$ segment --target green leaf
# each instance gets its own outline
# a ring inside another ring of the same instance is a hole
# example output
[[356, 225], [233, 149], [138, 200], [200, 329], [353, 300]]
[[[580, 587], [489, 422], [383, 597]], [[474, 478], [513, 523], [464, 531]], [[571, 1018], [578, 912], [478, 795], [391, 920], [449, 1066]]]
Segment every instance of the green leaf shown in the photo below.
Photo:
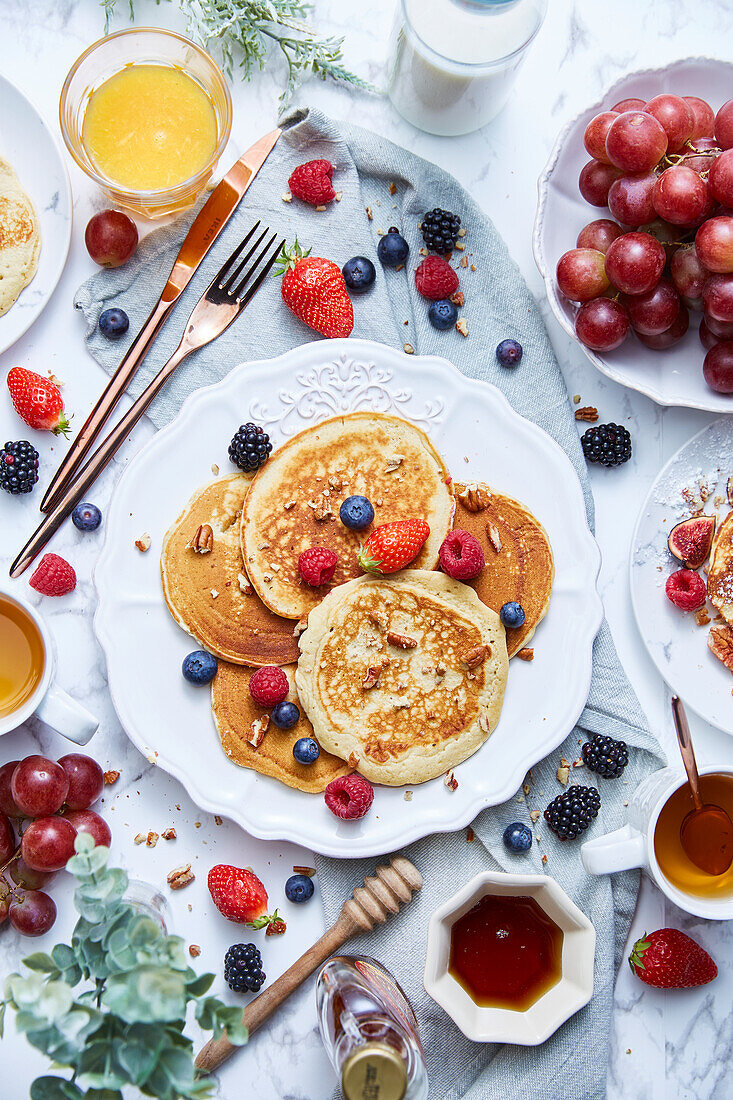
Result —
[[51, 956], [43, 952], [37, 952], [24, 958], [23, 962], [26, 967], [31, 970], [43, 973], [58, 973], [59, 969]]
[[31, 1085], [30, 1094], [31, 1100], [83, 1100], [84, 1095], [77, 1085], [63, 1078], [49, 1076], [45, 1076], [36, 1079]]

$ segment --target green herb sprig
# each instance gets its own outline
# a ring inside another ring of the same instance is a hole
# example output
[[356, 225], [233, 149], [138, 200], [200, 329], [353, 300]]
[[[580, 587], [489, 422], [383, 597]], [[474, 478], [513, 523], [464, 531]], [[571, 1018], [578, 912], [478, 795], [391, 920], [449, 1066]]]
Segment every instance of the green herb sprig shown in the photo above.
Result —
[[184, 1034], [187, 1006], [193, 1001], [195, 1018], [201, 1027], [240, 1046], [248, 1041], [240, 1010], [206, 994], [215, 977], [210, 974], [197, 975], [186, 960], [184, 940], [164, 933], [159, 923], [123, 900], [129, 879], [122, 869], [107, 867], [109, 849], [97, 846], [88, 834], [80, 833], [67, 868], [79, 881], [73, 900], [80, 915], [70, 944], [57, 944], [50, 953], [36, 952], [23, 960], [29, 975], [10, 974], [0, 1004], [0, 1038], [6, 1007], [16, 1010], [16, 1028], [57, 1066], [73, 1070], [71, 1078], [50, 1075], [37, 1078], [31, 1086], [31, 1100], [123, 1100], [122, 1087], [130, 1085], [159, 1100], [201, 1100], [210, 1095], [213, 1083], [196, 1077], [192, 1040]]

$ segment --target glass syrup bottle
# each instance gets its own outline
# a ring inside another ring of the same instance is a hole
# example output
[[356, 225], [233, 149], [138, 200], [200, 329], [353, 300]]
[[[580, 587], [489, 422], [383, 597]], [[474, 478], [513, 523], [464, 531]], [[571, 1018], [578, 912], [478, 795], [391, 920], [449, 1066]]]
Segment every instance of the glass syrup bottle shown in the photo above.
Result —
[[415, 1015], [404, 993], [391, 974], [377, 961], [368, 957], [343, 955], [332, 958], [322, 969], [317, 979], [316, 992], [319, 1031], [330, 1060], [340, 1080], [344, 1100], [426, 1100], [428, 1093], [427, 1073]]

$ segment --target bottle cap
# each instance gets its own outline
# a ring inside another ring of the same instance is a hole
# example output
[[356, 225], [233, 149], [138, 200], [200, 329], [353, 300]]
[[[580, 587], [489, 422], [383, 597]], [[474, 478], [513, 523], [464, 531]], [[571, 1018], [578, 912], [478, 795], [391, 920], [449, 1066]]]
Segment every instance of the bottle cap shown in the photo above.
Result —
[[403, 1100], [407, 1086], [407, 1070], [403, 1060], [395, 1049], [385, 1043], [377, 1042], [369, 1042], [357, 1048], [347, 1059], [342, 1066], [342, 1090], [345, 1100]]

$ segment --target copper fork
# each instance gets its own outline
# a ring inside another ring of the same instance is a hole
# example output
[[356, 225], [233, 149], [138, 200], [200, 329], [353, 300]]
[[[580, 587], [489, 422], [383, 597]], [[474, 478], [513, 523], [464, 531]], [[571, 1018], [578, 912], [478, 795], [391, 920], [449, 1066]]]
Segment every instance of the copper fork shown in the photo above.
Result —
[[10, 567], [10, 576], [16, 578], [22, 574], [85, 495], [176, 369], [187, 356], [209, 343], [227, 329], [246, 307], [269, 273], [285, 243], [278, 240], [276, 232], [263, 244], [270, 231], [268, 227], [261, 231], [242, 258], [243, 253], [261, 226], [258, 221], [225, 262], [193, 310], [186, 324], [181, 341], [169, 359], [91, 456], [53, 508], [48, 513]]

